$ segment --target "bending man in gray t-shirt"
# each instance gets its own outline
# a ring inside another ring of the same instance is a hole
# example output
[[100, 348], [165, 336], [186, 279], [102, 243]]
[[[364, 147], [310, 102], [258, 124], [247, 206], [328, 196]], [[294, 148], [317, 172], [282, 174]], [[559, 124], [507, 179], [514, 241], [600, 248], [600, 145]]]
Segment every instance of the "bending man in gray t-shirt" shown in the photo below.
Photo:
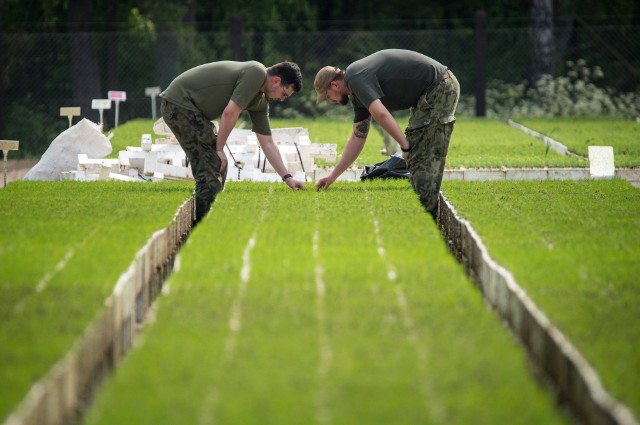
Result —
[[[196, 184], [196, 222], [202, 219], [225, 184], [227, 169], [227, 159], [223, 150], [229, 135], [243, 110], [247, 111], [252, 122], [252, 128], [265, 155], [275, 170], [292, 189], [305, 189], [304, 184], [292, 178], [283, 162], [278, 148], [272, 138], [268, 115], [268, 102], [274, 100], [283, 101], [301, 89], [302, 85], [300, 68], [293, 62], [283, 62], [267, 68], [255, 61], [245, 62], [221, 61], [201, 65], [186, 71], [174, 79], [167, 89], [160, 94], [162, 116], [184, 150], [191, 165]], [[220, 121], [217, 134], [211, 121], [219, 117]]]
[[[354, 113], [353, 132], [336, 167], [329, 175], [315, 183], [318, 190], [328, 188], [355, 160], [363, 149], [370, 127], [371, 117], [399, 144], [411, 174], [410, 180], [423, 205], [433, 218], [437, 218], [438, 198], [449, 143], [455, 120], [455, 113], [460, 93], [459, 83], [451, 71], [435, 60], [419, 53], [406, 50], [390, 49], [380, 51], [353, 63], [344, 70], [330, 66], [323, 67], [317, 74], [314, 83], [318, 103], [327, 100], [331, 103], [345, 105], [351, 100]], [[410, 109], [410, 119], [404, 134], [389, 111]]]

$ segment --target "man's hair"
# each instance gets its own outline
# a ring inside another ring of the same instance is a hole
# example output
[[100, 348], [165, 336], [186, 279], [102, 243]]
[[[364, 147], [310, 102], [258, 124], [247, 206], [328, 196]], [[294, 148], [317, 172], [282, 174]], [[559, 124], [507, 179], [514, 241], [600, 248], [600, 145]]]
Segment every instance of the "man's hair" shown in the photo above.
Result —
[[286, 87], [293, 85], [295, 92], [299, 92], [302, 87], [302, 75], [299, 66], [295, 63], [286, 61], [274, 65], [266, 69], [269, 76], [279, 76], [282, 81], [282, 85]]

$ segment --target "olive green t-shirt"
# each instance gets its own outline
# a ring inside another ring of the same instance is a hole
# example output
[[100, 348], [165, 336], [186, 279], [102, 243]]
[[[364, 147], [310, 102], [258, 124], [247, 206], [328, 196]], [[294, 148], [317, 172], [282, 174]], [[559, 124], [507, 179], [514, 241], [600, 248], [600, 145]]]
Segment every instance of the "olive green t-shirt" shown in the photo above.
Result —
[[253, 61], [247, 62], [221, 61], [201, 65], [188, 70], [181, 74], [173, 80], [167, 89], [160, 94], [162, 98], [188, 110], [199, 111], [209, 120], [219, 118], [231, 99], [244, 110], [248, 111], [252, 124], [252, 130], [257, 133], [267, 135], [271, 134], [268, 116], [269, 109], [266, 97], [260, 90], [266, 79], [267, 75], [266, 67], [258, 62]]
[[345, 71], [345, 81], [352, 93], [351, 99], [354, 110], [354, 122], [359, 122], [370, 116], [368, 109], [372, 102], [379, 99], [386, 108], [391, 111], [407, 109], [416, 106], [420, 97], [440, 80], [446, 71], [447, 67], [427, 56], [413, 51], [397, 49], [389, 49], [377, 52], [355, 62], [348, 66]]

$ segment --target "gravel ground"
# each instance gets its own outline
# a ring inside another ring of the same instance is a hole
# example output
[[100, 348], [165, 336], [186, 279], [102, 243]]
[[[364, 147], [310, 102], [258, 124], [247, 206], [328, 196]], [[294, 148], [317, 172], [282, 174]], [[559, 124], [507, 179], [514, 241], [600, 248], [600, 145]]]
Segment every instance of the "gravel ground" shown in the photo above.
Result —
[[[6, 177], [7, 185], [13, 181], [22, 179], [24, 176], [39, 160], [35, 159], [27, 159], [11, 160], [9, 159], [6, 164], [6, 168], [7, 172]], [[4, 160], [0, 160], [0, 188], [4, 188], [4, 169], [5, 165]]]

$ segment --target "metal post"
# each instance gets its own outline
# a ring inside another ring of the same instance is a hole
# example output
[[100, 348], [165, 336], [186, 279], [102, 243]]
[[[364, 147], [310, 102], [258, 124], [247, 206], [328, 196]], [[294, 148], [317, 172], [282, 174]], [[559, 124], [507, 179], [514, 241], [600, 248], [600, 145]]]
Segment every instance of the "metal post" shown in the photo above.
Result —
[[233, 16], [232, 19], [231, 39], [232, 55], [233, 60], [238, 61], [242, 61], [244, 56], [241, 44], [242, 34], [243, 28], [242, 22], [242, 18], [238, 16]]
[[487, 54], [487, 20], [486, 13], [482, 10], [478, 10], [475, 15], [475, 97], [476, 101], [475, 110], [476, 117], [486, 117], [486, 84], [487, 78], [486, 74]]
[[7, 165], [7, 159], [9, 150], [19, 150], [19, 141], [7, 140], [0, 140], [0, 149], [3, 153], [3, 159], [4, 167], [3, 165], [4, 175], [4, 183], [3, 187], [6, 187]]

